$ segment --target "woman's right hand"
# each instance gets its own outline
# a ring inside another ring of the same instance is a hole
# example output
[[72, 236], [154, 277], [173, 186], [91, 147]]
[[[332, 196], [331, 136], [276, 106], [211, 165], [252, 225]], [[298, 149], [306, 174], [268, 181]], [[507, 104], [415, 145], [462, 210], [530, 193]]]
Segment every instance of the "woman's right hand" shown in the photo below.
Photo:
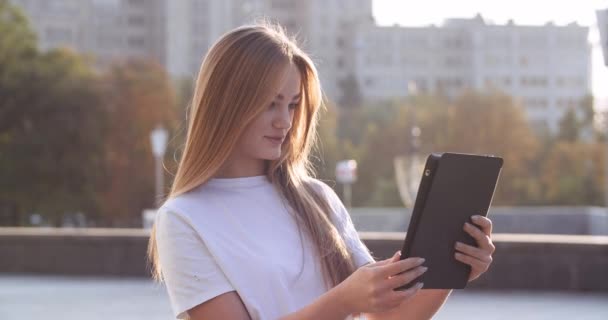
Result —
[[388, 259], [362, 266], [341, 283], [337, 286], [341, 289], [341, 295], [346, 307], [353, 314], [362, 313], [370, 313], [387, 311], [398, 306], [403, 302], [414, 296], [422, 287], [422, 283], [418, 283], [404, 291], [394, 289], [402, 286], [412, 281], [421, 275], [426, 271], [426, 267], [420, 265], [425, 261], [416, 257], [411, 257], [400, 261], [400, 252], [398, 251], [394, 256]]

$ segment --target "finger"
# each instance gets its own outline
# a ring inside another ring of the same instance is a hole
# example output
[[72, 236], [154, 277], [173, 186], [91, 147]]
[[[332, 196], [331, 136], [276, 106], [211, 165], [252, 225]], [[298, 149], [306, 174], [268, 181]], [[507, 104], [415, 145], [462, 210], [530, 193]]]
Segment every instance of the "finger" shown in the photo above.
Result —
[[393, 256], [387, 259], [376, 262], [369, 265], [370, 266], [372, 267], [381, 266], [394, 262], [398, 261], [400, 258], [401, 252], [399, 251], [397, 251]]
[[401, 252], [400, 250], [398, 251], [389, 259], [388, 258], [389, 262], [396, 262], [400, 260], [401, 258]]
[[463, 253], [474, 257], [482, 261], [486, 262], [490, 262], [491, 260], [491, 253], [487, 251], [459, 242], [456, 242], [455, 247], [457, 250]]
[[466, 222], [463, 228], [467, 233], [468, 233], [477, 241], [478, 247], [487, 249], [491, 249], [492, 246], [490, 237], [484, 233], [477, 227], [467, 222]]
[[378, 273], [380, 277], [385, 278], [395, 275], [414, 268], [420, 265], [424, 262], [424, 259], [416, 257], [411, 257], [403, 260], [391, 263], [384, 265], [378, 267]]
[[397, 275], [391, 277], [386, 280], [386, 284], [382, 285], [389, 289], [393, 289], [398, 288], [411, 282], [426, 272], [428, 268], [424, 266], [419, 266], [419, 267]]
[[394, 306], [398, 306], [404, 301], [411, 298], [419, 292], [423, 287], [423, 283], [419, 282], [407, 289], [402, 291], [400, 290], [389, 290], [392, 291], [388, 293], [388, 303]]
[[387, 259], [382, 260], [371, 263], [364, 265], [366, 267], [377, 267], [382, 266], [395, 261], [399, 260], [399, 257], [401, 257], [401, 251], [397, 251], [393, 256]]
[[487, 270], [487, 268], [489, 264], [487, 263], [470, 256], [460, 253], [456, 252], [458, 253], [455, 253], [455, 259], [466, 264], [471, 266], [474, 270]]
[[478, 215], [473, 215], [472, 218], [473, 223], [480, 227], [487, 236], [491, 235], [493, 227], [492, 221], [488, 218], [484, 216]]

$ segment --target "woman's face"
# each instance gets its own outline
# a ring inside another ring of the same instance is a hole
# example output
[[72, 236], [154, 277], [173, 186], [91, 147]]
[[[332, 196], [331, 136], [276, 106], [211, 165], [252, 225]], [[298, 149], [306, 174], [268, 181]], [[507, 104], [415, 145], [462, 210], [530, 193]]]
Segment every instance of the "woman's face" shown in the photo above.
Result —
[[301, 77], [299, 71], [295, 65], [290, 64], [287, 76], [285, 80], [280, 86], [273, 101], [247, 126], [237, 145], [238, 152], [244, 157], [257, 160], [273, 160], [277, 159], [281, 156], [282, 144], [287, 134], [291, 127], [294, 115], [294, 110], [299, 106], [300, 96]]

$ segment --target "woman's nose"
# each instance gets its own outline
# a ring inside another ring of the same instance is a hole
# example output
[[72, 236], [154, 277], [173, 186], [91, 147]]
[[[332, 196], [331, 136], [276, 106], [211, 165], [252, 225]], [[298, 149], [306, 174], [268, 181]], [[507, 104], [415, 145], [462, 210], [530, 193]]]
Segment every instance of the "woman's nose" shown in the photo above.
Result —
[[274, 123], [273, 123], [276, 128], [284, 129], [288, 129], [291, 127], [291, 123], [292, 121], [290, 112], [288, 108], [281, 108], [279, 112], [278, 111], [276, 117], [275, 115]]

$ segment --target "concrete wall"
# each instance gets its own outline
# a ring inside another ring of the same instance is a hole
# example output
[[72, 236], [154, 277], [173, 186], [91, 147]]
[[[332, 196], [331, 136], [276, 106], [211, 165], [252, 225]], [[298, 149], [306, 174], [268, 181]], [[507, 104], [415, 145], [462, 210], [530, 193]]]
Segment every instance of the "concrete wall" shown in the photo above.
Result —
[[[608, 237], [604, 236], [541, 235], [535, 234], [494, 234], [493, 238], [496, 248], [490, 270], [468, 285], [472, 288], [503, 289], [603, 291], [608, 291]], [[385, 259], [401, 248], [406, 233], [387, 233], [361, 232], [360, 235], [376, 259]]]
[[[491, 207], [489, 215], [494, 225], [494, 232], [500, 233], [549, 234], [580, 235], [608, 235], [608, 209], [600, 207], [568, 207], [535, 206], [531, 207]], [[385, 232], [405, 232], [409, 223], [410, 215], [410, 210], [405, 208], [353, 208], [350, 212], [354, 224], [359, 231]]]
[[142, 229], [65, 229], [43, 228], [0, 228], [0, 272], [80, 275], [147, 276], [145, 257], [149, 232]]
[[[56, 229], [34, 228], [0, 228], [0, 273], [22, 273], [113, 276], [149, 276], [146, 266], [145, 256], [149, 234], [147, 230], [135, 229]], [[496, 234], [494, 238], [497, 249], [491, 269], [481, 277], [469, 285], [473, 288], [603, 291], [608, 292], [608, 237], [598, 236], [580, 236]], [[361, 237], [377, 260], [387, 258], [400, 249], [405, 233], [390, 233], [360, 232]]]

